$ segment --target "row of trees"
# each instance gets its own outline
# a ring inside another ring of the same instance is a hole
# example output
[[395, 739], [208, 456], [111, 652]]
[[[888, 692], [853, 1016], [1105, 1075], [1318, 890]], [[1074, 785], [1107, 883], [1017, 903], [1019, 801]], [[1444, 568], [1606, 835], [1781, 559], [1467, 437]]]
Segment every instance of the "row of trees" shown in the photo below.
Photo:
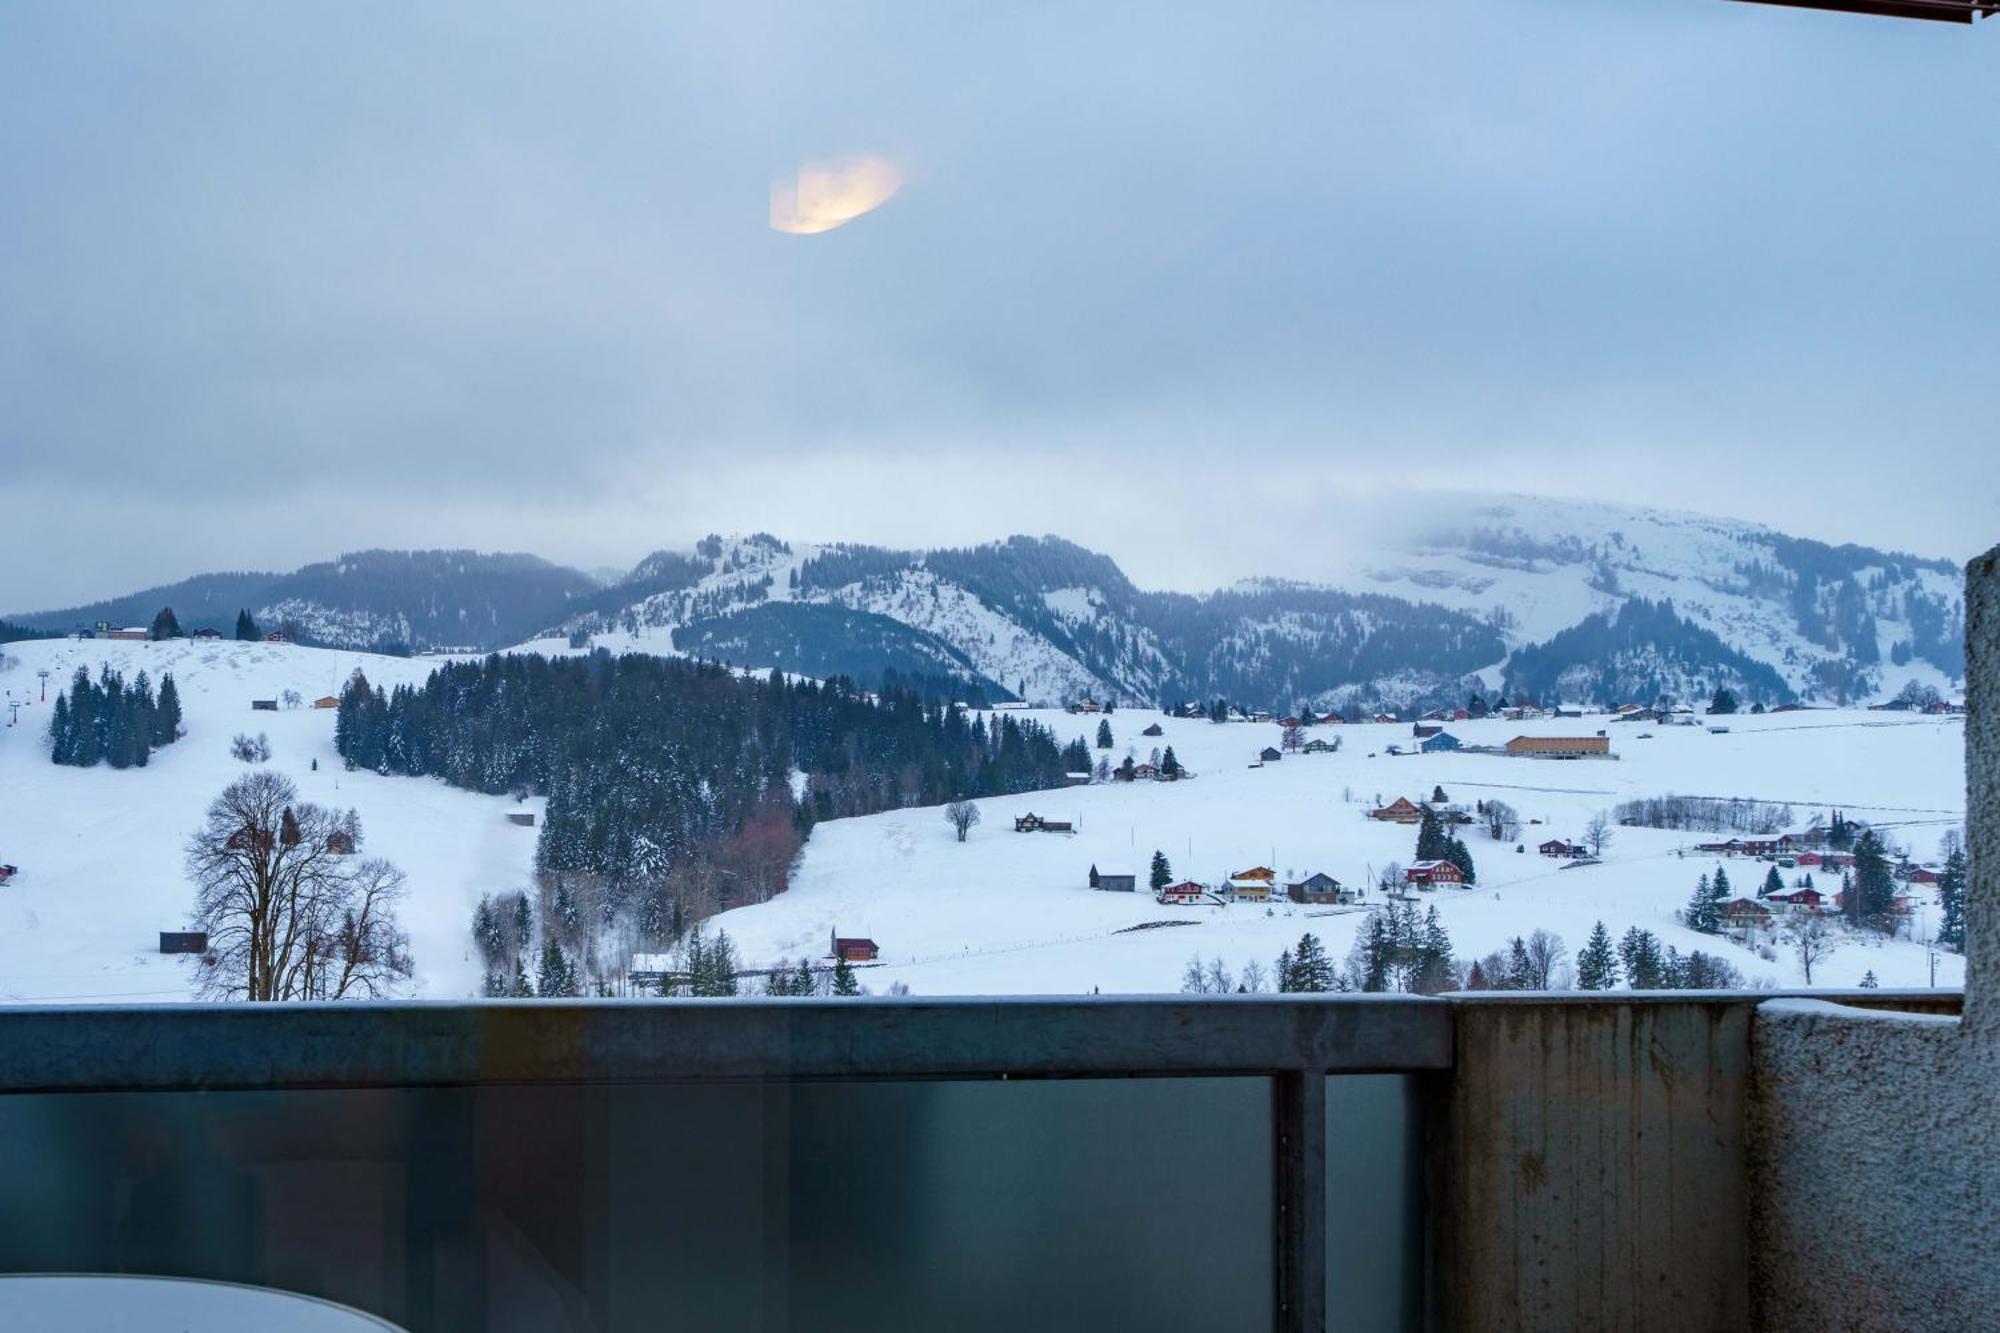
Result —
[[[1420, 915], [1412, 903], [1375, 907], [1358, 933], [1343, 966], [1333, 965], [1318, 938], [1309, 932], [1278, 958], [1271, 979], [1280, 993], [1385, 992], [1436, 994], [1459, 990], [1613, 989], [1623, 981], [1635, 990], [1743, 988], [1744, 976], [1727, 960], [1697, 949], [1683, 954], [1646, 929], [1631, 927], [1616, 945], [1600, 920], [1573, 962], [1562, 936], [1541, 928], [1515, 938], [1506, 946], [1468, 964], [1454, 957], [1450, 937], [1433, 906]], [[1222, 960], [1194, 957], [1183, 973], [1182, 991], [1206, 994], [1253, 993], [1265, 989], [1266, 972], [1256, 963], [1246, 963], [1239, 976], [1232, 976]]]
[[1728, 832], [1770, 835], [1790, 827], [1795, 821], [1791, 805], [1738, 798], [1720, 798], [1668, 795], [1624, 801], [1613, 808], [1613, 816], [1619, 825], [1671, 830]]
[[163, 674], [157, 696], [143, 669], [129, 682], [106, 666], [94, 682], [85, 668], [79, 666], [68, 690], [58, 695], [52, 714], [49, 735], [51, 760], [58, 764], [88, 768], [102, 762], [116, 768], [145, 767], [153, 750], [172, 743], [182, 735], [180, 701], [171, 673]]

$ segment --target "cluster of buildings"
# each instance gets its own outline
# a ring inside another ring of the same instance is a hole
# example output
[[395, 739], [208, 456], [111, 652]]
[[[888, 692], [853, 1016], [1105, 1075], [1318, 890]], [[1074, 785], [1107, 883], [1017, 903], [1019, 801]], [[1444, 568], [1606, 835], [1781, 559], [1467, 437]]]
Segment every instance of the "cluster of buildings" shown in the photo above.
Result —
[[[1255, 866], [1232, 874], [1216, 886], [1190, 880], [1169, 884], [1154, 890], [1155, 900], [1163, 905], [1188, 906], [1223, 906], [1235, 903], [1264, 904], [1283, 901], [1301, 905], [1344, 905], [1360, 901], [1361, 890], [1349, 888], [1328, 873], [1316, 872], [1296, 881], [1279, 884], [1277, 874], [1269, 867]], [[1088, 887], [1096, 891], [1137, 892], [1137, 874], [1101, 871], [1094, 863], [1088, 873]]]

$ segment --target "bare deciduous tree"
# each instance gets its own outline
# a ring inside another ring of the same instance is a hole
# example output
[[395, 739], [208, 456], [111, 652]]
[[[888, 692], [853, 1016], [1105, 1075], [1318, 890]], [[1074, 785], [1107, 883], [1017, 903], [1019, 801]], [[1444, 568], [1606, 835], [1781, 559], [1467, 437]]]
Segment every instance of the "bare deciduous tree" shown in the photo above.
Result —
[[1600, 811], [1591, 818], [1585, 829], [1585, 836], [1593, 857], [1600, 856], [1605, 846], [1609, 845], [1613, 837], [1613, 825], [1606, 813]]
[[1283, 728], [1281, 732], [1281, 747], [1288, 752], [1295, 752], [1301, 749], [1306, 741], [1305, 732], [1301, 726], [1294, 724]]
[[945, 808], [945, 816], [955, 831], [958, 842], [966, 842], [969, 830], [980, 822], [981, 816], [976, 803], [968, 800], [959, 800], [949, 803]]
[[1485, 819], [1490, 837], [1499, 841], [1512, 841], [1518, 836], [1520, 825], [1518, 812], [1508, 803], [1498, 800], [1488, 800], [1485, 805]]
[[1835, 934], [1824, 917], [1816, 912], [1807, 912], [1791, 926], [1788, 934], [1803, 971], [1806, 984], [1812, 984], [1814, 967], [1833, 953], [1836, 945]]
[[1525, 950], [1528, 967], [1527, 984], [1523, 989], [1544, 990], [1561, 987], [1563, 967], [1568, 957], [1565, 943], [1560, 936], [1543, 929], [1536, 929], [1525, 941]]
[[405, 885], [401, 870], [376, 857], [358, 861], [344, 853], [347, 816], [298, 800], [295, 786], [281, 774], [261, 770], [237, 779], [216, 798], [186, 849], [186, 870], [197, 888], [193, 916], [211, 942], [201, 987], [207, 996], [257, 1001], [377, 997], [411, 972], [408, 939], [394, 916]]

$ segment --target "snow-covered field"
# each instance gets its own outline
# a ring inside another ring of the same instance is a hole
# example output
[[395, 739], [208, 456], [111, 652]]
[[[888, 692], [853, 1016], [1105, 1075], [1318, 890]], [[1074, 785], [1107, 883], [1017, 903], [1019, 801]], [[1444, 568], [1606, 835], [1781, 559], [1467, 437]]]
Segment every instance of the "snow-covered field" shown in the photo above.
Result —
[[[408, 873], [410, 894], [400, 912], [418, 966], [415, 995], [449, 999], [477, 992], [480, 973], [467, 933], [472, 907], [483, 892], [522, 886], [530, 870], [536, 833], [504, 819], [514, 802], [455, 790], [435, 781], [346, 772], [334, 751], [332, 710], [252, 711], [250, 702], [294, 689], [308, 701], [335, 692], [357, 665], [378, 685], [423, 680], [435, 662], [257, 643], [179, 641], [163, 643], [58, 640], [9, 644], [2, 651], [20, 663], [0, 676], [0, 700], [28, 700], [11, 728], [0, 713], [0, 862], [19, 866], [17, 877], [0, 888], [0, 1001], [134, 1002], [188, 1000], [194, 962], [157, 953], [157, 932], [185, 928], [192, 892], [182, 870], [182, 851], [211, 800], [247, 767], [227, 753], [236, 732], [267, 733], [273, 754], [269, 766], [291, 778], [307, 801], [359, 811], [368, 854], [386, 857]], [[95, 672], [105, 662], [129, 678], [144, 668], [156, 687], [163, 672], [172, 672], [182, 701], [186, 737], [154, 753], [145, 769], [71, 768], [50, 764], [44, 738], [54, 700], [79, 664]], [[49, 702], [41, 703], [38, 670], [49, 669]]]
[[[1465, 829], [1481, 877], [1477, 889], [1433, 894], [1461, 957], [1476, 957], [1540, 926], [1560, 933], [1574, 952], [1599, 917], [1616, 934], [1640, 924], [1680, 948], [1720, 952], [1753, 980], [1793, 986], [1802, 980], [1788, 949], [1769, 962], [1743, 946], [1682, 930], [1671, 917], [1715, 858], [1681, 852], [1702, 837], [1620, 828], [1598, 866], [1561, 870], [1531, 850], [1544, 837], [1579, 838], [1590, 815], [1628, 797], [1671, 792], [1793, 802], [1800, 821], [1833, 805], [1875, 823], [1925, 861], [1963, 816], [1962, 722], [1864, 711], [1732, 717], [1730, 733], [1583, 720], [1453, 723], [1451, 731], [1470, 744], [1497, 744], [1516, 734], [1610, 734], [1618, 760], [1559, 762], [1448, 754], [1389, 757], [1386, 746], [1410, 744], [1407, 724], [1316, 729], [1343, 741], [1342, 751], [1250, 767], [1277, 727], [1174, 720], [1130, 709], [1112, 715], [1116, 757], [1169, 745], [1198, 778], [1182, 784], [1100, 785], [979, 802], [983, 819], [963, 845], [934, 807], [826, 823], [816, 828], [789, 894], [719, 918], [748, 964], [824, 954], [831, 931], [877, 939], [883, 963], [862, 973], [873, 991], [901, 980], [918, 994], [1173, 991], [1190, 955], [1265, 966], [1309, 929], [1340, 959], [1362, 917], [1356, 909], [1249, 905], [1161, 908], [1149, 896], [1088, 890], [1088, 868], [1145, 875], [1154, 848], [1166, 852], [1178, 876], [1213, 882], [1260, 864], [1294, 879], [1321, 869], [1353, 885], [1390, 862], [1412, 860], [1414, 829], [1365, 819], [1377, 799], [1424, 798], [1439, 784], [1455, 802], [1503, 798], [1524, 817], [1525, 854]], [[479, 980], [467, 928], [480, 894], [526, 886], [536, 833], [505, 821], [513, 802], [454, 790], [432, 780], [345, 773], [333, 750], [331, 711], [252, 712], [250, 699], [331, 694], [358, 664], [376, 684], [422, 680], [432, 662], [264, 644], [51, 642], [6, 645], [19, 664], [0, 676], [0, 699], [27, 700], [14, 727], [0, 726], [0, 858], [21, 870], [0, 892], [0, 1000], [170, 1001], [188, 997], [192, 964], [156, 954], [158, 930], [183, 928], [190, 898], [181, 851], [211, 798], [245, 767], [226, 752], [234, 733], [267, 731], [277, 767], [312, 801], [359, 810], [370, 852], [398, 863], [411, 881], [402, 919], [411, 936], [421, 997], [473, 995]], [[47, 761], [37, 670], [50, 669], [50, 700], [77, 666], [175, 674], [189, 735], [138, 770], [58, 768]], [[1928, 984], [1927, 952], [1916, 942], [1847, 942], [1815, 971], [1819, 985], [1851, 986], [1871, 969], [1885, 986]], [[1078, 823], [1075, 836], [1012, 833], [1013, 816], [1031, 811]], [[1097, 719], [1039, 712], [1060, 738], [1094, 734]], [[1767, 867], [1742, 859], [1727, 866], [1740, 891], [1751, 893]], [[1937, 984], [1960, 985], [1962, 960], [1938, 954]]]
[[[1511, 736], [1610, 733], [1617, 760], [1560, 762], [1474, 755], [1387, 756], [1387, 745], [1410, 746], [1408, 724], [1315, 728], [1344, 742], [1336, 755], [1297, 755], [1253, 769], [1258, 750], [1278, 741], [1276, 726], [1182, 721], [1130, 710], [1112, 715], [1116, 755], [1168, 745], [1199, 777], [1183, 784], [1113, 784], [981, 801], [982, 821], [962, 845], [937, 809], [917, 809], [825, 824], [816, 829], [790, 893], [719, 917], [747, 963], [824, 954], [831, 931], [876, 939], [883, 963], [862, 973], [871, 991], [902, 981], [918, 994], [1138, 992], [1176, 990], [1190, 956], [1220, 957], [1234, 974], [1250, 959], [1265, 967], [1309, 930], [1342, 959], [1366, 909], [1249, 904], [1201, 908], [1160, 907], [1149, 896], [1089, 890], [1088, 868], [1145, 875], [1154, 849], [1166, 852], [1176, 876], [1211, 883], [1259, 864], [1295, 880], [1321, 869], [1347, 884], [1367, 883], [1387, 863], [1413, 860], [1415, 829], [1365, 818], [1378, 799], [1427, 798], [1438, 784], [1454, 802], [1501, 798], [1521, 812], [1526, 853], [1463, 829], [1480, 875], [1477, 889], [1430, 892], [1462, 958], [1478, 957], [1539, 926], [1561, 934], [1573, 954], [1600, 917], [1616, 937], [1635, 924], [1655, 931], [1666, 944], [1721, 954], [1753, 981], [1802, 985], [1798, 964], [1782, 944], [1773, 962], [1740, 945], [1683, 929], [1672, 918], [1716, 859], [1684, 849], [1719, 836], [1618, 828], [1599, 865], [1564, 869], [1533, 851], [1547, 837], [1581, 838], [1590, 815], [1631, 797], [1669, 792], [1793, 802], [1800, 822], [1831, 805], [1875, 823], [1925, 861], [1964, 814], [1961, 721], [1864, 712], [1814, 712], [1730, 718], [1731, 732], [1581, 720], [1452, 723], [1450, 730], [1469, 744], [1502, 744]], [[1884, 986], [1930, 984], [1929, 961], [1917, 942], [1846, 943], [1815, 969], [1815, 985], [1853, 986], [1871, 969]], [[1013, 833], [1014, 816], [1032, 811], [1078, 824], [1074, 836]], [[1770, 867], [1751, 859], [1726, 862], [1732, 883], [1747, 897]], [[1094, 733], [1096, 719], [1037, 712], [1062, 737]], [[1938, 953], [1937, 984], [1961, 985], [1962, 959]], [[1138, 734], [1153, 721], [1166, 733], [1156, 740]], [[1937, 924], [1933, 903], [1918, 923]]]

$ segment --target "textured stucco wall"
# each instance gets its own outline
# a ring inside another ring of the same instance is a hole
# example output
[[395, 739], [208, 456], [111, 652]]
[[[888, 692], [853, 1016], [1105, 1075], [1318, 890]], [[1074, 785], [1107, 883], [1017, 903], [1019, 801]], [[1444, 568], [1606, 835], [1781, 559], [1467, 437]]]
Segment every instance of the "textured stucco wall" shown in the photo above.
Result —
[[1752, 1029], [1750, 1114], [1752, 1299], [1758, 1327], [1777, 1333], [1887, 1333], [2000, 1329], [2000, 989], [2000, 704], [2000, 547], [1968, 565], [1968, 839], [1971, 852], [1965, 1017], [1961, 1020], [1867, 1012], [1819, 1001], [1779, 1000], [1760, 1006]]

